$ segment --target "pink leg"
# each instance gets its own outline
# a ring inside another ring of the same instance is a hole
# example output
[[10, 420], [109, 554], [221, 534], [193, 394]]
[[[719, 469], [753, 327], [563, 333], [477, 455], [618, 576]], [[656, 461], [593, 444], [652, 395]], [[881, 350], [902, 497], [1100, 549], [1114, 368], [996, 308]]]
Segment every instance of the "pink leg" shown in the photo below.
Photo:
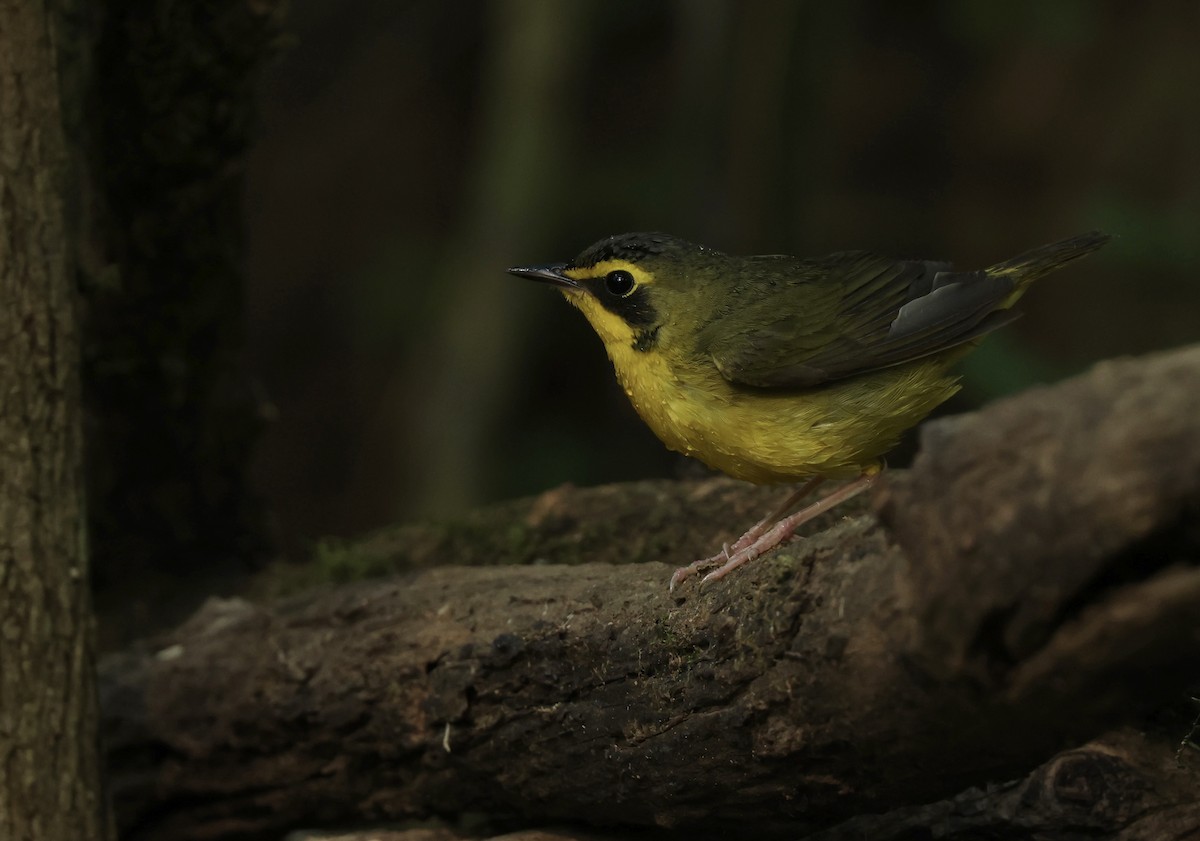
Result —
[[787, 514], [794, 506], [811, 493], [824, 481], [824, 477], [812, 477], [790, 495], [784, 502], [752, 527], [731, 546], [726, 545], [722, 551], [711, 557], [697, 561], [690, 565], [677, 569], [670, 580], [669, 590], [673, 591], [676, 586], [690, 576], [706, 569], [728, 563], [732, 558], [753, 544], [766, 533], [769, 528]]
[[878, 480], [879, 470], [874, 469], [813, 504], [782, 520], [761, 536], [751, 545], [738, 552], [723, 566], [705, 576], [701, 583], [720, 579], [739, 567], [777, 546], [793, 534], [798, 527], [870, 488]]
[[731, 552], [735, 554], [750, 545], [782, 518], [803, 499], [809, 495], [824, 481], [824, 477], [815, 477], [810, 479], [790, 495], [784, 502], [756, 524], [734, 543], [731, 547], [726, 547], [721, 553], [708, 560], [724, 562], [728, 560]]

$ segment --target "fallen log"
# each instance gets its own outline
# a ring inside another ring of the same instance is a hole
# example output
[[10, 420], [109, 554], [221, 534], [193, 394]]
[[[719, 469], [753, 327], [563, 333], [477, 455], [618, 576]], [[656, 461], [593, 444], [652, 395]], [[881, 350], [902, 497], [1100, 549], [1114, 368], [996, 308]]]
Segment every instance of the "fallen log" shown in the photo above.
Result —
[[[1130, 730], [1120, 730], [1056, 756], [1020, 780], [970, 789], [941, 802], [901, 808], [883, 814], [865, 815], [805, 837], [804, 841], [910, 841], [914, 838], [965, 839], [1036, 838], [1040, 841], [1077, 841], [1081, 838], [1104, 841], [1159, 841], [1194, 837], [1200, 822], [1200, 769], [1175, 763], [1159, 741]], [[469, 832], [443, 827], [402, 830], [375, 829], [333, 834], [303, 832], [290, 841], [612, 841], [627, 836], [574, 829], [535, 829], [494, 836], [487, 832]]]
[[[795, 837], [834, 830], [848, 821], [949, 800], [973, 786], [1023, 777], [1056, 754], [1166, 704], [1180, 702], [1200, 660], [1200, 527], [1200, 347], [1141, 359], [1107, 362], [1080, 378], [1005, 400], [981, 412], [929, 424], [912, 470], [889, 475], [870, 513], [826, 519], [824, 530], [795, 542], [716, 585], [666, 592], [671, 563], [429, 568], [264, 605], [215, 600], [167, 638], [109, 658], [100, 669], [110, 778], [125, 839], [270, 838], [289, 828], [474, 812], [524, 825], [563, 823]], [[591, 492], [566, 490], [528, 508], [586, 523]], [[697, 486], [657, 484], [627, 494], [641, 502], [650, 488], [677, 504]], [[627, 545], [654, 544], [634, 534]]]

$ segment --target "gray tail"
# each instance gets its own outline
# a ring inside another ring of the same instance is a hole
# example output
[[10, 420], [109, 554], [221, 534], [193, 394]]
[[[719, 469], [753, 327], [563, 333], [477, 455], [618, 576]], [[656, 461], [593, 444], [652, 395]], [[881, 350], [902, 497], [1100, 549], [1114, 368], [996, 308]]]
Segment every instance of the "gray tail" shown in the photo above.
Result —
[[1016, 288], [1001, 308], [1011, 307], [1032, 281], [1100, 248], [1111, 240], [1111, 236], [1099, 231], [1093, 231], [1088, 233], [1037, 248], [1011, 259], [995, 265], [986, 270], [988, 275], [1011, 276]]

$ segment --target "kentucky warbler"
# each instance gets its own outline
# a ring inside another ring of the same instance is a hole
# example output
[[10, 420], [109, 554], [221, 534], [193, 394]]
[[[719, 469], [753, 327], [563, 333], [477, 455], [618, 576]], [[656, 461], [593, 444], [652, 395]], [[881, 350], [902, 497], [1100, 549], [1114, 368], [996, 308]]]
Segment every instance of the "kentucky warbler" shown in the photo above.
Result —
[[[779, 255], [735, 257], [661, 233], [633, 233], [610, 237], [590, 246], [571, 262], [508, 269], [514, 275], [553, 284], [583, 313], [603, 341], [619, 380], [640, 416], [667, 446], [737, 478], [761, 484], [807, 480], [785, 503], [716, 555], [676, 570], [670, 588], [697, 572], [717, 566], [703, 580], [718, 579], [787, 539], [801, 524], [872, 486], [882, 467], [880, 459], [906, 431], [959, 389], [958, 379], [947, 370], [985, 334], [1017, 318], [1011, 308], [1033, 280], [1104, 245], [1110, 237], [1094, 232], [1048, 245], [983, 270], [956, 273], [947, 262], [887, 259], [864, 251], [839, 252], [814, 261]], [[850, 483], [789, 517], [787, 512], [826, 478], [854, 478]]]

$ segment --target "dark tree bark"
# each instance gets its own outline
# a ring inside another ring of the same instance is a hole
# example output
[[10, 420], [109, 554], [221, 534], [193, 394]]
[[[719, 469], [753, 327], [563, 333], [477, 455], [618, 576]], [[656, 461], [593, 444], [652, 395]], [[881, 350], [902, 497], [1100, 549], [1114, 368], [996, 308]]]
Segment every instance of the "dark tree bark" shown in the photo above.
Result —
[[74, 281], [74, 233], [67, 210], [73, 201], [73, 173], [65, 132], [64, 88], [72, 71], [63, 60], [67, 36], [56, 5], [36, 0], [0, 0], [0, 838], [13, 841], [67, 841], [108, 837], [108, 819], [100, 787], [92, 626], [84, 520], [79, 367]]
[[[1070, 838], [1082, 819], [1092, 838], [1143, 838], [1197, 813], [1196, 774], [1170, 779], [1172, 744], [1109, 731], [1156, 708], [1182, 702], [1200, 656], [1196, 606], [1200, 601], [1200, 347], [1141, 360], [1105, 363], [1084, 377], [1007, 400], [979, 413], [930, 424], [912, 471], [892, 475], [874, 501], [878, 516], [834, 517], [830, 528], [762, 559], [716, 586], [667, 593], [668, 564], [440, 568], [262, 607], [239, 601], [212, 603], [155, 648], [109, 659], [103, 674], [110, 765], [129, 839], [267, 837], [290, 826], [474, 811], [522, 822], [564, 821], [784, 837], [911, 838], [934, 830], [1005, 835], [1033, 825], [1048, 838]], [[524, 527], [550, 523], [586, 534], [598, 492], [559, 491], [531, 508]], [[674, 506], [695, 487], [663, 485], [654, 490]], [[969, 788], [1025, 777], [1025, 782], [971, 792]], [[627, 496], [644, 505], [646, 489]]]

